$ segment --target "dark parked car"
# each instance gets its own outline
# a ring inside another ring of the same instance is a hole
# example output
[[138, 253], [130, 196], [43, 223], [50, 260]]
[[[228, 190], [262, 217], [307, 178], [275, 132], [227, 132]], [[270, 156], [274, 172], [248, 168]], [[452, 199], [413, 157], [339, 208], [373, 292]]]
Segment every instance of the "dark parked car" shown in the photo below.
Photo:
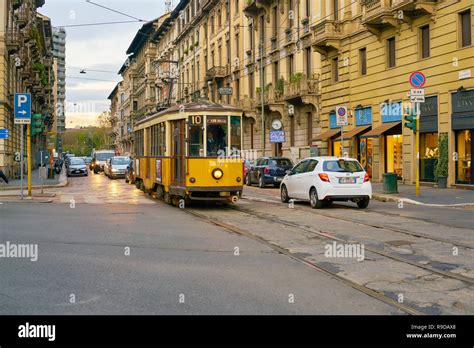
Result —
[[134, 163], [133, 159], [130, 159], [130, 162], [125, 172], [125, 182], [131, 184], [135, 184], [136, 178], [136, 176], [134, 168]]
[[246, 178], [249, 171], [251, 167], [253, 167], [255, 165], [255, 161], [247, 160], [245, 160], [243, 166], [243, 178]]
[[271, 184], [278, 188], [286, 173], [288, 170], [292, 169], [293, 165], [290, 159], [281, 157], [262, 157], [257, 160], [255, 166], [251, 167], [246, 177], [246, 184], [249, 186], [253, 184], [258, 183], [260, 188], [264, 188], [266, 185]]

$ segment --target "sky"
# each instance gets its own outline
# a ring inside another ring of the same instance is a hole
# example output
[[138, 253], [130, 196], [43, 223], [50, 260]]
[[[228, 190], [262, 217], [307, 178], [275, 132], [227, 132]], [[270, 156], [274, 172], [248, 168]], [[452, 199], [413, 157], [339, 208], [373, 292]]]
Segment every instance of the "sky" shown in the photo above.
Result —
[[[52, 26], [64, 26], [67, 34], [66, 43], [66, 128], [95, 125], [96, 117], [103, 111], [109, 110], [110, 104], [107, 98], [115, 86], [121, 79], [117, 73], [127, 57], [126, 51], [138, 30], [144, 24], [133, 19], [89, 3], [85, 0], [46, 0], [44, 6], [37, 11], [51, 18]], [[142, 20], [149, 21], [163, 14], [165, 10], [165, 0], [91, 0], [91, 2], [111, 8]], [[117, 21], [136, 21], [132, 23], [90, 26], [68, 27], [66, 26], [94, 23], [113, 22]], [[86, 70], [87, 74], [80, 74], [80, 69]], [[87, 70], [100, 70], [105, 72], [96, 72]], [[173, 5], [178, 2], [174, 0]]]

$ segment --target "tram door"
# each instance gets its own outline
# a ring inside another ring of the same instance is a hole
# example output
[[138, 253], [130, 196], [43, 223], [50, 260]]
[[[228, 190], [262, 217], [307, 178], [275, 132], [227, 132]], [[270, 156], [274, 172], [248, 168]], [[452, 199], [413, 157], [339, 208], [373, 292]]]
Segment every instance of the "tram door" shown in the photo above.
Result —
[[172, 123], [173, 135], [173, 149], [172, 158], [173, 164], [172, 169], [172, 186], [184, 186], [185, 182], [185, 120], [179, 120]]

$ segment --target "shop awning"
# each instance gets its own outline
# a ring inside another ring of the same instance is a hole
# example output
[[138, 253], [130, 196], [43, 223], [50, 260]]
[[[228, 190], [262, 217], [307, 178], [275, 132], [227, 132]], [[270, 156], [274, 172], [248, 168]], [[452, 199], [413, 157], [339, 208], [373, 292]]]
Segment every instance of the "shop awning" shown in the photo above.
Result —
[[379, 137], [379, 136], [395, 127], [401, 125], [401, 121], [397, 122], [393, 122], [385, 123], [374, 129], [366, 133], [361, 136], [363, 138], [368, 138]]
[[326, 141], [331, 138], [339, 134], [340, 134], [340, 128], [336, 129], [332, 129], [321, 134], [320, 134], [311, 140], [313, 141]]
[[[362, 133], [372, 127], [370, 126], [372, 125], [366, 125], [362, 126], [357, 126], [351, 130], [346, 133], [344, 133], [344, 140], [352, 139], [354, 137]], [[340, 141], [341, 140], [341, 136], [340, 136], [335, 139], [336, 141]]]

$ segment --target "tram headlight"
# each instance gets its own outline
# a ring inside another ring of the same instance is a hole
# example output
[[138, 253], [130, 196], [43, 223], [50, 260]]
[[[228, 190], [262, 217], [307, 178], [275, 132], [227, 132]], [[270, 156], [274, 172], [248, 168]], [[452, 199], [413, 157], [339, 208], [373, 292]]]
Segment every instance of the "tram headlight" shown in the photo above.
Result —
[[189, 180], [190, 182], [194, 184], [196, 181], [197, 180], [193, 177], [192, 176]]
[[222, 178], [224, 173], [223, 172], [220, 168], [217, 168], [212, 171], [212, 175], [214, 179], [218, 180]]
[[242, 177], [237, 177], [236, 180], [239, 184], [240, 183], [242, 179], [240, 178]]

